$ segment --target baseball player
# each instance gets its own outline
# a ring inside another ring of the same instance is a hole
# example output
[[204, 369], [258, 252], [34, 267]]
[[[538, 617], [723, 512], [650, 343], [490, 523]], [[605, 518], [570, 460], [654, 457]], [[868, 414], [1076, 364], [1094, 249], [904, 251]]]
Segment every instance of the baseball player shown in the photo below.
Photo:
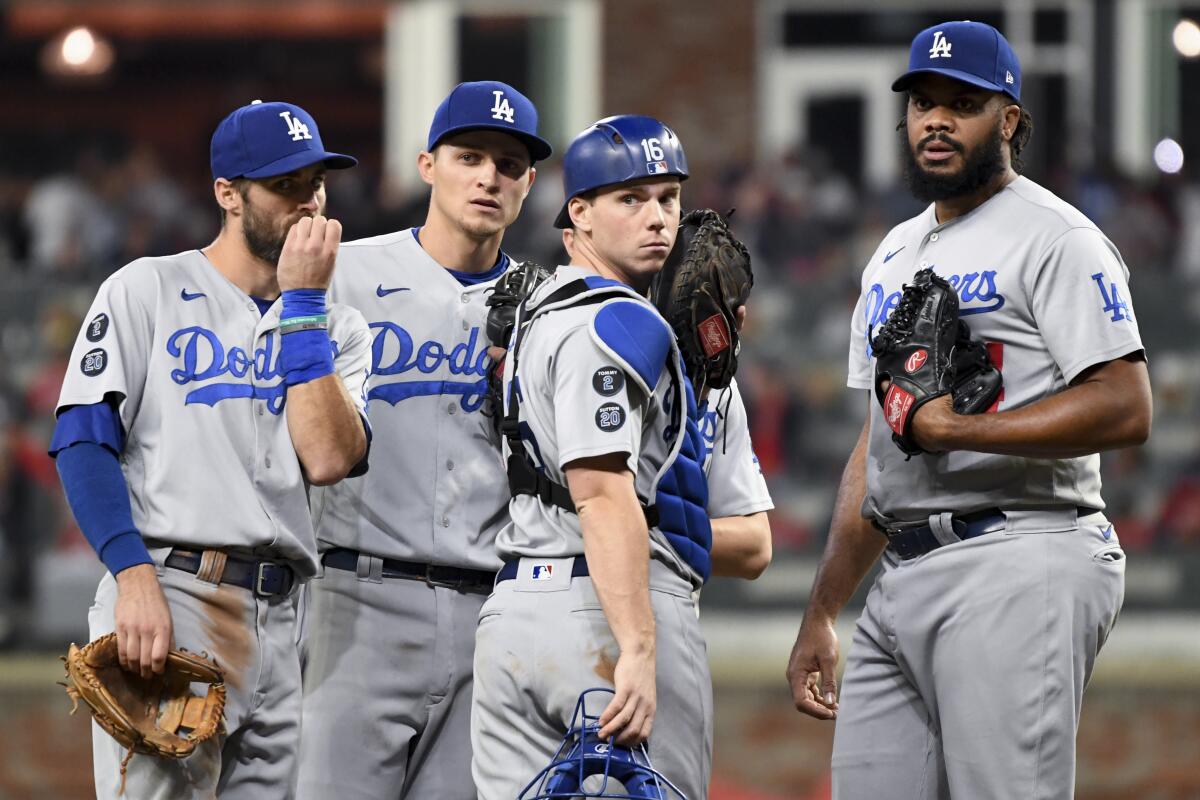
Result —
[[[735, 577], [753, 580], [760, 576], [769, 564], [772, 556], [771, 528], [767, 514], [774, 506], [751, 441], [747, 413], [736, 379], [731, 377], [730, 385], [723, 390], [706, 391], [699, 399], [699, 432], [703, 442], [702, 466], [709, 488], [707, 509], [712, 529], [711, 563], [713, 577]], [[566, 228], [561, 239], [569, 259], [574, 259], [574, 229]], [[743, 304], [735, 309], [737, 329], [742, 329], [747, 309]]]
[[[929, 267], [958, 293], [960, 315], [1003, 373], [1003, 389], [993, 414], [957, 415], [947, 394], [918, 407], [910, 431], [921, 451], [909, 459], [892, 441], [893, 430], [871, 391], [867, 393], [868, 417], [842, 478], [828, 543], [787, 670], [797, 708], [819, 719], [836, 719], [832, 762], [834, 797], [977, 798], [1073, 797], [1076, 731], [1084, 686], [1122, 603], [1125, 559], [1100, 495], [1099, 451], [1140, 444], [1150, 432], [1151, 401], [1143, 348], [1129, 298], [1126, 268], [1113, 244], [1080, 212], [1018, 173], [1033, 120], [1020, 104], [1021, 66], [1004, 37], [988, 24], [949, 21], [920, 32], [912, 42], [909, 69], [892, 87], [908, 94], [903, 127], [911, 190], [930, 207], [890, 231], [864, 270], [861, 296], [852, 319], [848, 386], [862, 391], [875, 388], [869, 337], [901, 300], [901, 286]], [[834, 673], [839, 652], [833, 621], [882, 551], [882, 567], [856, 626], [839, 701]]]
[[475, 691], [472, 713], [473, 773], [481, 800], [515, 797], [555, 751], [566, 730], [581, 692], [594, 686], [614, 686], [616, 695], [600, 715], [601, 736], [629, 745], [649, 739], [655, 765], [690, 797], [705, 797], [711, 764], [711, 685], [691, 593], [709, 576], [711, 535], [695, 405], [672, 330], [643, 296], [671, 249], [678, 225], [681, 182], [688, 176], [683, 149], [673, 131], [654, 118], [617, 115], [600, 121], [576, 137], [564, 157], [565, 202], [555, 225], [572, 230], [574, 256], [521, 305], [505, 369], [505, 452], [509, 459], [512, 522], [501, 530], [496, 543], [505, 564], [480, 614], [475, 651]]
[[375, 463], [367, 475], [312, 494], [324, 570], [308, 587], [302, 625], [305, 699], [299, 798], [428, 798], [473, 800], [476, 792], [470, 776], [470, 713], [475, 624], [500, 564], [493, 541], [507, 517], [508, 488], [491, 420], [481, 412], [487, 389], [486, 297], [511, 261], [500, 249], [505, 230], [515, 220], [536, 176], [534, 163], [551, 155], [550, 145], [538, 136], [535, 105], [511, 86], [491, 81], [459, 84], [437, 109], [418, 168], [433, 192], [424, 226], [346, 244], [340, 250], [332, 297], [363, 310], [372, 331], [372, 383], [369, 398], [375, 433]]
[[[76, 344], [58, 406], [52, 448], [67, 495], [80, 526], [108, 569], [89, 612], [90, 635], [117, 632], [122, 666], [145, 675], [163, 671], [166, 652], [172, 645], [210, 655], [226, 673], [225, 733], [180, 762], [140, 756], [129, 762], [125, 796], [140, 798], [289, 798], [293, 793], [301, 711], [300, 667], [295, 638], [297, 584], [318, 570], [316, 543], [306, 497], [307, 485], [329, 484], [366, 465], [365, 390], [370, 344], [365, 320], [353, 309], [325, 302], [340, 235], [340, 224], [323, 216], [326, 170], [353, 167], [355, 159], [325, 150], [313, 117], [294, 104], [254, 102], [225, 117], [212, 137], [211, 164], [223, 228], [211, 246], [171, 256], [139, 259], [114, 273], [100, 288]], [[94, 726], [93, 749], [97, 796], [117, 797], [124, 754], [117, 742]]]

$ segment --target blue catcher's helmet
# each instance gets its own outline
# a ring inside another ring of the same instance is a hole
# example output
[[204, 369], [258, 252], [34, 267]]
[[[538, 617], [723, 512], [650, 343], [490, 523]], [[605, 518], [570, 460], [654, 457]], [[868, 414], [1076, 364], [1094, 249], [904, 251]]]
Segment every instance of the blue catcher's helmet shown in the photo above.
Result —
[[570, 228], [572, 223], [566, 207], [570, 199], [584, 192], [633, 180], [661, 175], [674, 175], [685, 181], [689, 175], [683, 147], [675, 133], [663, 123], [653, 117], [634, 115], [618, 115], [600, 120], [579, 134], [569, 146], [563, 158], [564, 203], [554, 223], [559, 228]]
[[615, 693], [606, 687], [585, 690], [580, 696], [573, 715], [571, 726], [551, 761], [522, 791], [517, 800], [548, 800], [559, 798], [630, 798], [645, 800], [687, 800], [686, 796], [666, 778], [653, 768], [644, 744], [630, 749], [599, 738], [599, 714], [588, 714], [587, 697], [595, 693], [607, 697]]

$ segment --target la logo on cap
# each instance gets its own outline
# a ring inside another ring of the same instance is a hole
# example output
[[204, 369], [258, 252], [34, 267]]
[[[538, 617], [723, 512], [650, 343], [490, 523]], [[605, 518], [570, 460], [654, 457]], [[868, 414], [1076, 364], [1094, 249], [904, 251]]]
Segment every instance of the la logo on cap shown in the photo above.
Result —
[[934, 37], [933, 44], [929, 52], [930, 59], [942, 57], [947, 58], [951, 58], [951, 51], [952, 45], [946, 39], [943, 31], [934, 31]]
[[491, 110], [493, 119], [500, 120], [510, 123], [514, 123], [514, 117], [515, 111], [508, 101], [504, 96], [504, 90], [493, 90], [493, 94], [495, 98], [494, 104]]

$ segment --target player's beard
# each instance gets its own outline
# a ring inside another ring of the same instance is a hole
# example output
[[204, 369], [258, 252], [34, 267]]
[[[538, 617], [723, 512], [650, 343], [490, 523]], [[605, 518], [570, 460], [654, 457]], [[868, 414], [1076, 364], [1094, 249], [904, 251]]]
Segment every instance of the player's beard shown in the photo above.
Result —
[[[998, 125], [991, 134], [965, 157], [963, 167], [953, 174], [939, 174], [924, 170], [920, 165], [908, 138], [907, 129], [902, 126], [900, 132], [904, 165], [904, 179], [911, 193], [921, 202], [933, 202], [971, 195], [982, 189], [1004, 170], [1002, 151], [1003, 141]], [[953, 147], [962, 155], [963, 151], [961, 144], [937, 137], [925, 137], [918, 146], [922, 146], [934, 138]]]
[[290, 225], [281, 231], [271, 217], [259, 213], [247, 197], [244, 203], [242, 220], [244, 241], [250, 253], [257, 258], [273, 266], [277, 267]]

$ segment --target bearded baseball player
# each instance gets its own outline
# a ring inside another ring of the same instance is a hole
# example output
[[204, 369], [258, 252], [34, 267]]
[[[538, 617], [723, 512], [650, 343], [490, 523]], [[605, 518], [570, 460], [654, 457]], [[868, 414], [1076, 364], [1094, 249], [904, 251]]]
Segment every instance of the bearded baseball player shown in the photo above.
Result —
[[[147, 676], [163, 672], [168, 649], [175, 646], [211, 656], [224, 672], [227, 691], [224, 732], [179, 762], [142, 756], [130, 760], [124, 796], [136, 798], [291, 798], [294, 791], [301, 708], [300, 664], [295, 639], [297, 584], [318, 570], [316, 543], [306, 497], [307, 486], [335, 483], [355, 468], [364, 469], [367, 446], [364, 391], [371, 347], [365, 319], [351, 308], [327, 304], [326, 295], [340, 238], [340, 224], [324, 217], [326, 170], [354, 166], [355, 159], [325, 150], [314, 119], [295, 104], [254, 102], [225, 117], [212, 137], [211, 164], [223, 224], [217, 239], [205, 249], [134, 261], [102, 284], [75, 347], [59, 403], [52, 449], [75, 518], [107, 568], [88, 616], [92, 638], [116, 631], [122, 668]], [[96, 795], [107, 798], [119, 795], [124, 752], [115, 739], [93, 726]]]
[[475, 691], [472, 715], [473, 772], [481, 800], [514, 798], [554, 753], [570, 722], [581, 691], [597, 686], [615, 687], [615, 695], [600, 714], [600, 736], [628, 746], [648, 739], [653, 763], [690, 797], [705, 797], [711, 761], [711, 692], [709, 672], [691, 593], [709, 577], [711, 536], [695, 404], [672, 330], [643, 296], [671, 250], [678, 224], [681, 183], [688, 175], [682, 146], [671, 129], [649, 117], [620, 116], [603, 119], [576, 137], [563, 159], [566, 201], [555, 224], [573, 229], [573, 256], [519, 306], [504, 374], [504, 410], [512, 521], [499, 534], [496, 545], [505, 562], [494, 591], [480, 612], [475, 655]]
[[[950, 21], [923, 31], [913, 40], [908, 69], [892, 86], [908, 94], [902, 139], [911, 191], [930, 207], [888, 234], [864, 270], [861, 296], [852, 319], [848, 386], [865, 391], [868, 418], [843, 474], [828, 543], [787, 670], [797, 709], [820, 719], [836, 720], [832, 761], [835, 798], [1065, 798], [1073, 796], [1076, 732], [1084, 687], [1123, 601], [1124, 554], [1102, 510], [1098, 452], [1141, 444], [1150, 433], [1151, 397], [1143, 348], [1129, 297], [1127, 268], [1112, 243], [1079, 211], [1018, 173], [1033, 121], [1021, 104], [1021, 66], [1003, 35], [986, 24]], [[835, 677], [838, 650], [833, 621], [882, 552], [882, 566], [859, 618], [838, 699]]]
[[497, 531], [506, 521], [509, 492], [491, 420], [483, 414], [488, 367], [485, 300], [511, 260], [500, 248], [506, 228], [514, 222], [536, 176], [533, 164], [550, 156], [551, 146], [537, 135], [537, 109], [523, 94], [502, 82], [459, 84], [435, 111], [426, 149], [417, 158], [420, 175], [433, 189], [424, 226], [345, 244], [341, 249], [331, 296], [364, 311], [373, 333], [370, 402], [377, 460], [369, 474], [314, 493], [313, 506], [325, 570], [308, 586], [303, 620], [304, 726], [299, 792], [300, 798], [406, 798], [473, 799], [476, 794], [470, 772], [470, 714], [475, 625], [500, 563], [494, 544]]

